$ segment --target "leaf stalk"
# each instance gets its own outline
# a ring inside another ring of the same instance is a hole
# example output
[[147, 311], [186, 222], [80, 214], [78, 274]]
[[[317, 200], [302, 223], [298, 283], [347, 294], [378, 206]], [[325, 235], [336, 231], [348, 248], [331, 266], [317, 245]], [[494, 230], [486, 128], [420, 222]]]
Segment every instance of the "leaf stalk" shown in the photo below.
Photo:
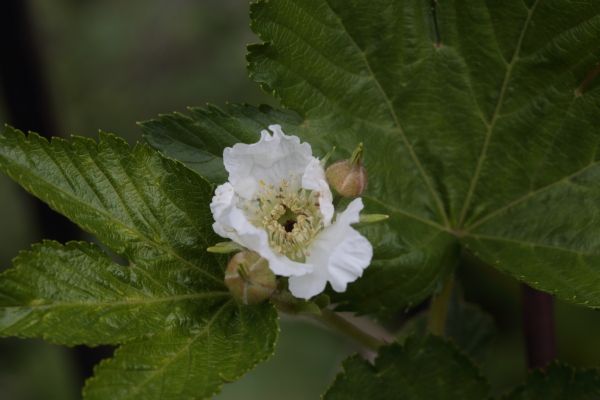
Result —
[[320, 315], [312, 315], [315, 319], [339, 332], [344, 334], [370, 350], [377, 352], [379, 348], [387, 344], [382, 340], [375, 337], [361, 329], [347, 320], [338, 313], [325, 308], [321, 310]]
[[449, 305], [454, 286], [454, 277], [452, 274], [445, 282], [440, 292], [432, 297], [430, 305], [428, 323], [428, 330], [431, 334], [444, 337]]

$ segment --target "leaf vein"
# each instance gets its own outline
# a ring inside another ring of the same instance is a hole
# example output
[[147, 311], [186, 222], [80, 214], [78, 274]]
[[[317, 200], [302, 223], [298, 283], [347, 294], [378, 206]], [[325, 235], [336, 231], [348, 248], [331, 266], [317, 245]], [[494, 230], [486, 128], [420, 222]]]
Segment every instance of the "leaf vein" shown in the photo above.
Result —
[[449, 227], [449, 220], [439, 194], [435, 189], [428, 174], [426, 172], [412, 145], [408, 139], [399, 119], [396, 111], [389, 96], [382, 86], [377, 76], [372, 68], [366, 53], [358, 44], [348, 29], [339, 15], [335, 11], [328, 0], [325, 1], [333, 15], [336, 17], [346, 36], [347, 36], [363, 59], [368, 72], [373, 78], [374, 82], [378, 89], [385, 103], [392, 118], [413, 162], [417, 168], [434, 201], [438, 207], [438, 211], [443, 220], [445, 225]]
[[514, 66], [519, 59], [519, 55], [527, 32], [532, 20], [532, 18], [541, 0], [535, 0], [535, 2], [529, 10], [526, 20], [523, 26], [514, 52], [511, 60], [508, 64], [501, 88], [497, 103], [490, 122], [486, 131], [486, 135], [470, 185], [465, 200], [459, 219], [459, 228], [463, 225], [467, 212], [470, 206], [475, 189], [477, 185], [490, 142], [501, 110], [504, 104], [504, 101]]
[[139, 393], [142, 387], [143, 387], [155, 377], [163, 372], [167, 367], [173, 363], [180, 357], [185, 354], [186, 351], [189, 350], [193, 343], [205, 334], [209, 332], [211, 326], [225, 309], [232, 304], [233, 299], [231, 299], [224, 303], [213, 315], [203, 328], [196, 334], [190, 337], [187, 343], [177, 352], [164, 360], [164, 364], [160, 368], [156, 369], [145, 379], [137, 385], [133, 386], [133, 390], [130, 391], [125, 398], [136, 398], [137, 393]]
[[59, 301], [48, 304], [31, 305], [21, 306], [13, 306], [3, 307], [3, 309], [22, 309], [45, 310], [63, 307], [105, 307], [135, 305], [142, 305], [162, 303], [175, 302], [182, 300], [187, 300], [230, 296], [229, 292], [223, 291], [210, 291], [208, 292], [196, 293], [181, 295], [176, 295], [163, 297], [147, 298], [131, 298], [123, 300], [107, 301], [94, 302], [88, 301], [75, 302], [73, 301]]
[[[544, 191], [549, 189], [558, 184], [563, 183], [571, 179], [600, 164], [600, 161], [597, 161], [593, 160], [586, 166], [569, 175], [542, 187], [528, 193], [502, 207], [499, 208], [478, 220], [469, 226], [465, 228], [465, 231], [471, 231], [485, 222], [488, 221], [500, 213], [515, 206]], [[598, 149], [599, 141], [596, 145], [596, 150]]]

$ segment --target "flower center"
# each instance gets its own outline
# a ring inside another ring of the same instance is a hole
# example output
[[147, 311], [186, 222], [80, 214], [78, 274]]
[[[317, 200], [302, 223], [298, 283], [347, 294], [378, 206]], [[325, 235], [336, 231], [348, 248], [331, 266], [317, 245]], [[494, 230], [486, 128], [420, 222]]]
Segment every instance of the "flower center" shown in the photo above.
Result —
[[251, 220], [254, 225], [265, 229], [268, 235], [269, 242], [273, 250], [295, 261], [303, 262], [308, 254], [308, 249], [313, 239], [323, 229], [323, 223], [318, 201], [318, 193], [302, 189], [292, 189], [288, 181], [283, 181], [277, 188], [272, 185], [263, 185], [256, 200], [255, 216]]
[[297, 214], [289, 209], [285, 204], [281, 204], [283, 208], [284, 206], [285, 211], [283, 215], [278, 219], [278, 223], [282, 226], [287, 233], [289, 233], [293, 231], [297, 221], [298, 214]]

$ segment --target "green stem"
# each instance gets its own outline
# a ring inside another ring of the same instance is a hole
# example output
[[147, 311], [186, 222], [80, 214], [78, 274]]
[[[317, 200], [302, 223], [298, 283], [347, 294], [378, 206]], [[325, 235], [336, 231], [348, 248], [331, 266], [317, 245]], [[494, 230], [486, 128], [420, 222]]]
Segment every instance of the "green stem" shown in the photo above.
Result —
[[452, 275], [446, 280], [440, 292], [433, 296], [430, 305], [428, 323], [428, 330], [431, 334], [439, 336], [444, 336], [449, 304], [454, 286], [454, 279]]
[[322, 309], [320, 315], [314, 315], [315, 318], [326, 325], [350, 337], [367, 348], [376, 352], [381, 346], [385, 345], [385, 342], [372, 336], [355, 325], [351, 323], [337, 313], [327, 309]]

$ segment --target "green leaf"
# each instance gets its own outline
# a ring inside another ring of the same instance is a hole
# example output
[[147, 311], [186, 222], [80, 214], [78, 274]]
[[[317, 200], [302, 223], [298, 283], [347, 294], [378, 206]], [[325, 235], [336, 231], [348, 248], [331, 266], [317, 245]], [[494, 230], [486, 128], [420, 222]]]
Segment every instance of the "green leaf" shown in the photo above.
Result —
[[198, 269], [214, 287], [223, 287], [221, 280], [222, 271], [217, 262], [218, 258], [207, 254], [205, 250], [216, 238], [212, 230], [212, 217], [208, 207], [213, 189], [211, 185], [179, 164], [162, 158], [146, 146], [140, 145], [130, 148], [125, 141], [111, 134], [102, 134], [99, 143], [87, 138], [75, 137], [68, 141], [54, 137], [51, 143], [33, 133], [27, 138], [17, 130], [7, 127], [0, 135], [0, 168], [27, 190], [95, 236], [112, 251], [135, 262], [138, 267], [154, 269], [162, 262], [177, 264], [178, 268]]
[[[118, 266], [92, 245], [70, 244], [66, 248], [52, 242], [36, 246], [32, 251], [21, 254], [15, 261], [16, 268], [5, 272], [0, 288], [1, 307], [0, 331], [4, 335], [37, 336], [44, 334], [47, 339], [65, 344], [86, 344], [115, 343], [150, 333], [155, 329], [175, 324], [193, 324], [193, 314], [205, 312], [228, 299], [219, 259], [204, 250], [216, 239], [211, 227], [212, 218], [208, 208], [213, 186], [177, 163], [163, 159], [146, 146], [129, 147], [123, 140], [111, 135], [102, 135], [100, 142], [76, 137], [69, 141], [55, 139], [50, 143], [33, 133], [27, 138], [17, 131], [7, 127], [0, 137], [0, 167], [25, 188], [89, 232], [97, 236], [107, 247], [128, 260], [129, 266]], [[72, 324], [68, 325], [63, 320], [69, 313]], [[139, 317], [148, 318], [146, 327], [143, 320], [131, 323]], [[193, 296], [206, 295], [203, 303]]]
[[[418, 1], [414, 0], [285, 0], [256, 2], [252, 7], [252, 27], [265, 43], [249, 47], [250, 75], [289, 107], [299, 113], [313, 133], [304, 135], [348, 151], [358, 142], [366, 142], [366, 163], [371, 177], [368, 199], [377, 199], [382, 208], [372, 211], [402, 215], [402, 221], [389, 221], [390, 233], [399, 242], [415, 243], [415, 227], [425, 222], [428, 228], [456, 238], [482, 260], [539, 289], [549, 291], [569, 301], [600, 307], [600, 170], [598, 144], [600, 137], [600, 79], [596, 79], [600, 54], [600, 2], [593, 0], [575, 1], [510, 0], [498, 2], [479, 0]], [[438, 253], [452, 242], [451, 238], [425, 247], [425, 254]], [[449, 262], [436, 260], [441, 271]]]
[[537, 370], [531, 373], [524, 385], [516, 389], [509, 395], [503, 398], [506, 400], [535, 400], [539, 399], [550, 400], [559, 400], [563, 399], [576, 400], [592, 400], [600, 398], [600, 376], [596, 370], [577, 370], [567, 366], [558, 364], [553, 364], [545, 370]]
[[273, 329], [277, 319], [277, 313], [268, 305], [253, 307], [240, 306], [231, 300], [222, 305], [204, 325], [196, 330], [182, 334], [171, 332], [123, 345], [116, 352], [113, 358], [102, 362], [95, 368], [95, 377], [88, 380], [84, 389], [84, 395], [87, 400], [98, 400], [111, 399], [118, 400], [133, 399], [180, 400], [209, 398], [219, 390], [222, 384], [236, 380], [245, 372], [272, 354], [277, 331]]
[[369, 399], [413, 399], [417, 400], [426, 399], [430, 400], [443, 399], [481, 400], [488, 397], [489, 388], [486, 382], [479, 376], [476, 368], [450, 344], [436, 337], [429, 336], [420, 338], [412, 337], [402, 346], [395, 344], [382, 348], [374, 366], [356, 356], [344, 361], [343, 372], [338, 375], [333, 385], [324, 396], [324, 400]]
[[[202, 284], [204, 276], [196, 270], [181, 271], [163, 263], [164, 270], [149, 271], [132, 264], [124, 266], [115, 263], [95, 245], [81, 242], [70, 242], [65, 246], [48, 240], [42, 244], [34, 245], [31, 251], [22, 252], [14, 261], [14, 267], [0, 275], [0, 336], [38, 337], [64, 344], [115, 344], [159, 331], [170, 325], [197, 325], [194, 315], [209, 315], [231, 297], [225, 288], [207, 289]], [[188, 280], [188, 284], [180, 285], [184, 280]]]
[[[202, 398], [216, 391], [224, 381], [235, 378], [272, 353], [277, 331], [276, 313], [270, 304], [255, 308], [236, 306], [224, 285], [223, 258], [206, 252], [206, 248], [216, 242], [209, 205], [213, 190], [211, 184], [179, 163], [164, 158], [146, 145], [128, 146], [123, 140], [108, 134], [101, 134], [99, 142], [79, 137], [49, 142], [35, 134], [26, 137], [20, 132], [8, 127], [0, 135], [0, 168], [29, 191], [94, 235], [111, 250], [126, 261], [126, 266], [118, 263], [96, 245], [76, 242], [64, 245], [47, 241], [21, 253], [14, 261], [14, 267], [0, 274], [0, 336], [41, 337], [62, 344], [114, 344], [127, 342], [108, 365], [129, 365], [128, 369], [118, 374], [129, 381], [118, 390], [119, 398], [135, 397], [149, 388], [181, 384], [194, 389], [197, 395], [182, 398]], [[100, 375], [91, 386], [90, 397], [105, 389], [112, 378], [102, 378], [112, 367], [102, 367]], [[163, 348], [162, 359], [147, 359], [146, 346]], [[182, 360], [189, 362], [195, 356], [205, 360], [185, 369], [187, 376], [180, 369]], [[217, 351], [224, 342], [231, 342], [232, 353]], [[141, 374], [134, 371], [135, 361], [142, 370], [154, 369], [156, 373]], [[171, 363], [166, 359], [176, 353]]]

